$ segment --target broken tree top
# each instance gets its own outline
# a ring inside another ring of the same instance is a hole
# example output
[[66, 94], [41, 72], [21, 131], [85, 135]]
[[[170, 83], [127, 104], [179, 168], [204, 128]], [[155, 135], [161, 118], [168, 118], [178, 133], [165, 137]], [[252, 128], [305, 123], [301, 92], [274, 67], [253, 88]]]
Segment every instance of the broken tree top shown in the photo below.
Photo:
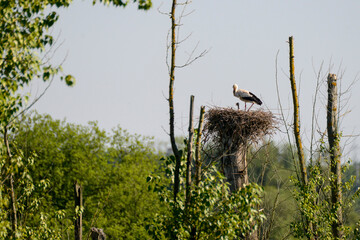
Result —
[[205, 116], [205, 131], [207, 135], [217, 142], [222, 142], [223, 140], [231, 138], [232, 143], [238, 145], [251, 142], [257, 142], [262, 137], [273, 132], [276, 122], [274, 115], [270, 112], [266, 112], [262, 110], [252, 111], [247, 111], [237, 110], [230, 108], [213, 108], [208, 110]]

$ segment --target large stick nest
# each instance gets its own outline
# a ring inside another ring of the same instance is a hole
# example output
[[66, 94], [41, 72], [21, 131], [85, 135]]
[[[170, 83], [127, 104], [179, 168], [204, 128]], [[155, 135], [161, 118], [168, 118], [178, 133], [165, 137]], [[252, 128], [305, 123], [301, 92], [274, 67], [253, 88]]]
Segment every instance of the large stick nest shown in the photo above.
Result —
[[230, 108], [211, 108], [205, 115], [205, 122], [204, 131], [206, 135], [219, 144], [223, 144], [226, 142], [231, 142], [231, 145], [239, 147], [239, 145], [257, 142], [264, 136], [273, 132], [276, 122], [274, 115], [270, 112], [266, 112], [262, 110], [250, 111], [237, 110]]

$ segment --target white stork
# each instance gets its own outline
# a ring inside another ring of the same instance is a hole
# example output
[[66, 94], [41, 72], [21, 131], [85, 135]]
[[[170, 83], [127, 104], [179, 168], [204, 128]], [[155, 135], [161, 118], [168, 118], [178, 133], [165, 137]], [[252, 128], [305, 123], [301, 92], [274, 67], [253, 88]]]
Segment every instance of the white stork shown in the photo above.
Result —
[[[259, 105], [263, 104], [262, 103], [262, 101], [256, 96], [252, 93], [246, 90], [240, 89], [239, 90], [237, 84], [234, 84], [233, 87], [233, 95], [241, 100], [245, 102], [245, 111], [246, 109], [246, 102], [251, 102], [252, 104], [248, 110], [249, 111], [253, 105], [255, 103]], [[239, 109], [239, 105], [237, 103], [237, 105]]]

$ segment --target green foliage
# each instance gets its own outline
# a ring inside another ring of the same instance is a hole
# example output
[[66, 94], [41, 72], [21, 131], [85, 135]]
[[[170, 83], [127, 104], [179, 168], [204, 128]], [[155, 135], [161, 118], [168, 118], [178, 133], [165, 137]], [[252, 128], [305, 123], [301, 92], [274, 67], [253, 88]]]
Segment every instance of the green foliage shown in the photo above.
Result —
[[[0, 89], [0, 119], [1, 127], [7, 126], [22, 106], [23, 107], [26, 100], [22, 95], [18, 93], [19, 89], [27, 85], [34, 79], [39, 78], [47, 81], [62, 70], [60, 66], [55, 66], [50, 63], [46, 56], [46, 52], [53, 46], [54, 42], [52, 36], [48, 34], [48, 31], [58, 19], [58, 15], [53, 11], [49, 11], [48, 8], [53, 6], [60, 7], [66, 7], [70, 5], [71, 0], [50, 0], [44, 1], [40, 0], [24, 1], [8, 0], [10, 1], [1, 1], [0, 6]], [[73, 79], [72, 75], [67, 75], [65, 79]], [[71, 83], [67, 80], [67, 84]]]
[[[293, 194], [297, 204], [300, 215], [296, 220], [291, 223], [291, 228], [294, 232], [295, 237], [305, 237], [309, 239], [313, 238], [326, 239], [334, 239], [332, 231], [332, 223], [338, 221], [337, 214], [338, 209], [341, 208], [345, 216], [351, 211], [356, 198], [358, 198], [358, 193], [351, 193], [356, 176], [352, 176], [342, 181], [341, 186], [343, 195], [353, 196], [344, 203], [344, 197], [341, 201], [334, 205], [331, 200], [332, 195], [331, 191], [331, 187], [336, 180], [336, 176], [329, 171], [328, 168], [331, 164], [329, 159], [329, 155], [328, 151], [322, 142], [320, 147], [321, 151], [318, 157], [316, 165], [308, 165], [308, 183], [305, 187], [297, 178], [293, 177], [291, 179], [295, 187], [293, 190]], [[351, 229], [349, 219], [345, 219], [342, 229], [345, 238], [351, 238]], [[344, 173], [349, 167], [350, 162], [349, 162], [342, 165], [342, 172]], [[312, 225], [312, 229], [308, 229], [309, 221]]]
[[[251, 184], [235, 193], [230, 194], [228, 185], [225, 181], [224, 176], [218, 172], [215, 166], [211, 166], [203, 172], [202, 180], [198, 186], [193, 185], [191, 191], [192, 196], [188, 207], [185, 206], [185, 161], [183, 159], [180, 171], [180, 183], [181, 187], [176, 204], [173, 200], [173, 192], [170, 187], [173, 183], [173, 176], [175, 165], [175, 160], [174, 156], [170, 156], [163, 160], [164, 164], [165, 176], [152, 176], [148, 177], [149, 184], [150, 189], [157, 193], [160, 199], [167, 208], [167, 211], [157, 215], [147, 229], [154, 239], [168, 239], [172, 237], [175, 232], [178, 239], [189, 239], [192, 232], [196, 231], [196, 239], [235, 239], [241, 236], [245, 236], [256, 230], [258, 225], [264, 220], [265, 216], [258, 208], [261, 202], [259, 197], [263, 191], [257, 184]], [[168, 183], [171, 178], [171, 184]]]
[[[69, 127], [69, 131], [51, 132], [52, 128], [59, 130], [61, 126], [60, 122], [42, 120], [47, 124], [44, 129], [35, 125], [27, 127], [32, 131], [43, 131], [52, 141], [47, 142], [41, 135], [23, 137], [17, 128], [16, 119], [25, 107], [30, 95], [19, 91], [37, 78], [46, 81], [52, 80], [57, 74], [62, 73], [62, 67], [51, 63], [49, 56], [55, 44], [49, 30], [58, 20], [58, 14], [54, 11], [55, 7], [68, 7], [73, 0], [9, 0], [0, 2], [0, 132], [5, 135], [0, 147], [0, 180], [2, 184], [0, 188], [0, 237], [7, 239], [13, 238], [38, 239], [60, 239], [61, 234], [67, 234], [71, 228], [74, 213], [71, 209], [72, 185], [74, 179], [80, 179], [85, 186], [90, 186], [89, 197], [101, 193], [99, 182], [103, 181], [108, 184], [113, 184], [105, 174], [96, 174], [95, 169], [108, 174], [114, 171], [107, 161], [113, 161], [104, 153], [108, 150], [106, 146], [107, 136], [93, 124], [96, 139], [92, 139], [92, 134], [85, 129], [77, 126]], [[75, 78], [71, 75], [63, 75], [59, 78], [69, 86], [74, 86]], [[151, 0], [138, 0], [139, 9], [149, 9], [151, 5]], [[12, 138], [8, 148], [6, 132], [12, 137], [17, 133], [17, 139]], [[41, 158], [34, 163], [35, 153], [38, 149]], [[22, 145], [20, 150], [15, 141], [28, 143], [28, 146]], [[75, 138], [82, 137], [89, 142], [89, 146], [80, 143], [83, 139]], [[127, 5], [120, 1], [111, 1], [115, 5]], [[134, 171], [135, 176], [141, 177], [140, 172]], [[68, 217], [60, 222], [57, 221], [58, 217], [64, 218]], [[91, 159], [96, 161], [81, 161], [85, 159]], [[73, 133], [82, 135], [73, 137]], [[16, 215], [19, 221], [14, 221]], [[132, 222], [138, 222], [139, 217]], [[121, 163], [113, 163], [114, 166]], [[84, 170], [88, 175], [84, 176]]]
[[[9, 177], [10, 172], [13, 176], [15, 189], [14, 193], [17, 200], [16, 204], [18, 220], [18, 227], [17, 232], [13, 235], [9, 218], [9, 212], [4, 212], [11, 207], [10, 195], [1, 195], [0, 201], [1, 207], [0, 220], [1, 224], [0, 233], [1, 239], [60, 239], [60, 230], [53, 227], [62, 217], [54, 211], [44, 211], [40, 207], [44, 199], [35, 195], [34, 192], [45, 192], [49, 190], [49, 183], [48, 179], [42, 179], [36, 182], [32, 178], [30, 169], [33, 168], [36, 155], [32, 154], [26, 157], [24, 156], [22, 151], [12, 146], [13, 155], [9, 163], [6, 153], [6, 148], [1, 142], [0, 147], [1, 165], [2, 175]], [[2, 186], [1, 193], [5, 187]]]
[[[96, 122], [92, 122], [85, 126], [54, 120], [50, 116], [33, 113], [33, 115], [22, 118], [10, 140], [14, 155], [11, 172], [16, 172], [16, 195], [21, 197], [19, 203], [19, 234], [34, 239], [62, 239], [73, 236], [73, 220], [75, 216], [73, 198], [73, 184], [76, 179], [84, 186], [84, 236], [87, 236], [90, 227], [94, 226], [103, 228], [109, 239], [169, 239], [175, 231], [181, 239], [187, 239], [194, 228], [199, 239], [233, 239], [252, 230], [259, 229], [261, 238], [270, 239], [289, 239], [306, 237], [309, 233], [304, 231], [303, 214], [314, 216], [312, 220], [317, 227], [316, 234], [323, 239], [329, 239], [329, 222], [332, 212], [327, 201], [329, 188], [318, 188], [328, 181], [325, 166], [309, 168], [309, 175], [316, 176], [309, 181], [309, 188], [301, 189], [296, 177], [289, 178], [294, 173], [289, 146], [276, 146], [270, 143], [258, 149], [253, 149], [248, 155], [250, 180], [264, 185], [265, 191], [253, 183], [235, 194], [229, 194], [224, 178], [213, 165], [205, 169], [199, 187], [192, 185], [190, 207], [185, 208], [185, 160], [181, 168], [181, 190], [178, 197], [178, 203], [174, 204], [172, 186], [174, 167], [174, 157], [170, 156], [162, 160], [162, 168], [159, 169], [158, 155], [154, 154], [153, 140], [136, 135], [132, 135], [118, 127], [110, 133], [100, 130]], [[348, 226], [354, 225], [354, 231], [347, 230], [348, 237], [355, 239], [358, 216], [350, 206], [354, 204], [358, 206], [359, 191], [344, 200], [344, 211], [348, 212], [347, 217]], [[0, 238], [6, 239], [11, 230], [8, 214], [10, 199], [7, 194], [3, 194], [0, 203]], [[349, 169], [343, 187], [353, 192], [358, 190], [351, 185], [355, 181], [356, 165], [343, 166], [343, 170]], [[2, 144], [2, 170], [4, 172], [5, 150]], [[304, 208], [304, 214], [298, 210]]]
[[356, 224], [356, 226], [354, 228], [353, 239], [359, 240], [360, 238], [360, 219]]
[[88, 233], [89, 229], [94, 226], [103, 228], [109, 239], [147, 239], [148, 235], [144, 227], [147, 219], [151, 219], [153, 215], [161, 209], [160, 203], [157, 199], [156, 194], [147, 190], [146, 176], [156, 171], [159, 157], [154, 152], [152, 139], [130, 134], [118, 126], [109, 134], [99, 128], [96, 122], [91, 122], [86, 126], [71, 124], [64, 121], [54, 120], [48, 115], [40, 115], [35, 113], [31, 116], [24, 116], [14, 138], [26, 156], [34, 152], [37, 154], [34, 164], [30, 171], [33, 181], [38, 184], [46, 177], [49, 190], [45, 192], [40, 190], [33, 192], [34, 197], [43, 199], [40, 208], [45, 212], [63, 211], [65, 215], [63, 220], [53, 227], [63, 229], [62, 234], [63, 239], [69, 233], [72, 237], [74, 212], [74, 193], [73, 186], [75, 179], [82, 184], [84, 191], [83, 195], [85, 208], [83, 213], [84, 235]]
[[[54, 44], [52, 36], [48, 35], [48, 31], [58, 19], [58, 15], [47, 8], [54, 6], [59, 7], [66, 7], [70, 4], [71, 0], [45, 1], [38, 0], [24, 1], [9, 0], [0, 2], [0, 104], [0, 129], [1, 133], [16, 131], [14, 120], [18, 115], [20, 109], [24, 108], [29, 96], [28, 94], [24, 96], [18, 91], [26, 86], [33, 80], [39, 78], [48, 81], [61, 71], [61, 66], [53, 66], [47, 57], [47, 52]], [[34, 192], [45, 192], [48, 185], [46, 179], [41, 179], [35, 184], [30, 170], [34, 165], [34, 154], [28, 153], [26, 158], [13, 142], [8, 148], [5, 143], [8, 139], [4, 137], [1, 144], [1, 181], [5, 183], [1, 188], [0, 204], [2, 209], [1, 216], [1, 236], [7, 239], [13, 238], [42, 239], [56, 239], [59, 234], [58, 230], [51, 230], [53, 225], [49, 219], [50, 212], [43, 214], [39, 208], [42, 198], [34, 196]], [[18, 216], [17, 227], [14, 220], [14, 207]], [[72, 80], [72, 76], [68, 75], [64, 78]]]
[[[260, 236], [265, 239], [290, 239], [309, 238], [316, 235], [319, 239], [332, 239], [330, 220], [335, 218], [335, 213], [336, 209], [331, 209], [330, 199], [331, 195], [329, 185], [332, 177], [327, 169], [328, 165], [326, 145], [320, 145], [322, 154], [314, 155], [313, 163], [316, 165], [308, 165], [308, 169], [309, 183], [307, 187], [303, 188], [297, 177], [293, 158], [297, 156], [292, 151], [292, 146], [288, 145], [283, 145], [277, 146], [270, 141], [257, 149], [250, 149], [248, 156], [250, 182], [256, 182], [264, 187], [265, 190], [262, 197], [263, 202], [262, 207], [267, 218], [261, 226], [261, 231]], [[360, 189], [358, 191], [359, 183], [356, 179], [358, 173], [359, 166], [357, 162], [347, 162], [342, 165], [342, 170], [344, 174], [342, 187], [343, 191], [343, 202], [341, 206], [344, 213], [344, 222], [345, 226], [344, 231], [349, 239], [354, 239], [353, 230], [357, 227], [356, 223], [359, 219], [360, 200], [359, 202]], [[306, 228], [305, 214], [315, 227], [311, 230]]]
[[[93, 4], [94, 4], [98, 1], [103, 4], [108, 5], [112, 4], [115, 6], [122, 7], [126, 7], [129, 2], [129, 0], [93, 0]], [[152, 6], [152, 1], [150, 0], [133, 0], [133, 2], [137, 2], [138, 4], [138, 9], [147, 10], [151, 8]]]
[[[323, 194], [329, 195], [330, 189], [326, 187], [322, 189], [319, 189], [318, 186], [323, 186], [325, 179], [321, 176], [319, 167], [309, 167], [309, 171], [312, 176], [315, 176], [308, 179], [308, 185], [304, 187], [300, 181], [294, 177], [292, 177], [292, 181], [296, 187], [293, 191], [294, 197], [297, 202], [299, 210], [301, 214], [302, 218], [297, 221], [294, 221], [291, 226], [295, 234], [295, 237], [305, 237], [309, 239], [317, 235], [321, 239], [332, 239], [330, 220], [335, 217], [335, 212], [329, 208], [329, 202], [324, 199], [325, 196]], [[304, 215], [313, 225], [315, 229], [307, 229], [308, 224], [304, 221]]]

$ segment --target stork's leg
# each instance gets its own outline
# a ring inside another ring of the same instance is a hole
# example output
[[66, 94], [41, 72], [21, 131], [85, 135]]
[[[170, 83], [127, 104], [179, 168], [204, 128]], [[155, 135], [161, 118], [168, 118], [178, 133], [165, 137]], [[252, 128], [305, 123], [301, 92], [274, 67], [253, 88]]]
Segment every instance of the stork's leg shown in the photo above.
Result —
[[249, 111], [254, 104], [253, 102], [252, 104], [248, 110]]
[[246, 101], [245, 103], [245, 112], [246, 110]]

